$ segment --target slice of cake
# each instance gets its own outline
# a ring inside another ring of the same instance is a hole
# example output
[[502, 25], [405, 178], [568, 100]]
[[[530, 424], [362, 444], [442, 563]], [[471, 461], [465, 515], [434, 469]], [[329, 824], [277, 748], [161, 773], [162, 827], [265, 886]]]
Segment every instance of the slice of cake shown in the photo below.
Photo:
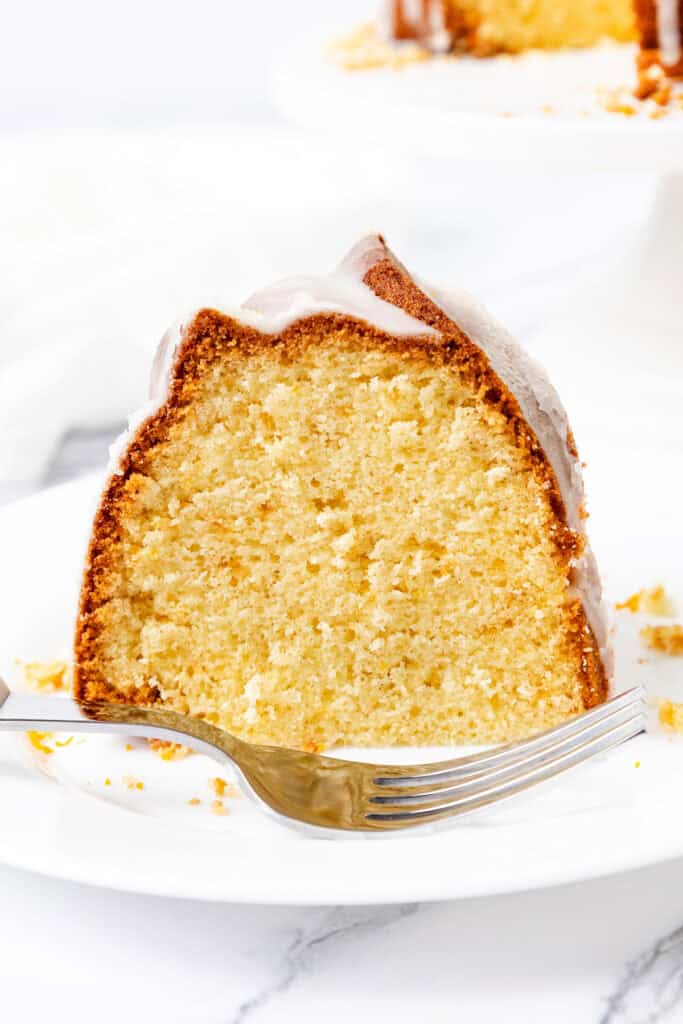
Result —
[[[477, 56], [489, 56], [500, 52], [517, 53], [533, 48], [550, 49], [593, 46], [606, 39], [629, 41], [636, 39], [636, 27], [633, 0], [536, 0], [532, 3], [527, 0], [385, 0], [382, 22], [384, 34], [390, 38], [416, 40], [433, 52], [467, 52]], [[653, 0], [636, 0], [654, 8]], [[672, 0], [659, 0], [665, 5]]]
[[78, 699], [154, 703], [204, 718], [250, 740], [305, 748], [507, 740], [541, 730], [604, 700], [608, 689], [607, 633], [596, 566], [586, 542], [580, 465], [562, 405], [543, 373], [483, 311], [465, 295], [441, 295], [415, 283], [377, 236], [359, 243], [335, 275], [280, 282], [235, 310], [202, 309], [164, 340], [155, 364], [153, 404], [129, 434], [96, 516], [86, 565], [75, 644], [75, 691]]

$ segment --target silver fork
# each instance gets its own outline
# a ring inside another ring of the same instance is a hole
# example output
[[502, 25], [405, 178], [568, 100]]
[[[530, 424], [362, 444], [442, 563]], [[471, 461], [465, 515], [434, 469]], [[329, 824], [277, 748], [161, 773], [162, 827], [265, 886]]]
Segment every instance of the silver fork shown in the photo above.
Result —
[[0, 678], [0, 729], [114, 733], [183, 743], [235, 768], [242, 790], [261, 806], [289, 824], [348, 831], [388, 832], [458, 818], [500, 802], [580, 764], [646, 730], [645, 692], [638, 686], [557, 727], [528, 739], [450, 760], [419, 765], [390, 766], [361, 763], [282, 748], [249, 744], [206, 722], [163, 709], [105, 703], [79, 704], [75, 700], [12, 693]]

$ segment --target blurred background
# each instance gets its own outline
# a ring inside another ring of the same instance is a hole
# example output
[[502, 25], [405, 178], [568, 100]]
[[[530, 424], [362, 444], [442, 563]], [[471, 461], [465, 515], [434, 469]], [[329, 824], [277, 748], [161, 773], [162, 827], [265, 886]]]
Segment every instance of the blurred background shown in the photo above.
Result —
[[468, 162], [458, 164], [395, 153], [339, 136], [332, 121], [302, 129], [289, 124], [273, 102], [273, 69], [289, 63], [296, 74], [296, 47], [306, 35], [315, 47], [374, 14], [375, 0], [262, 2], [125, 0], [107, 8], [80, 0], [23, 0], [22, 5], [5, 5], [0, 36], [0, 504], [104, 465], [109, 444], [145, 397], [149, 365], [157, 341], [169, 323], [202, 301], [235, 305], [275, 277], [330, 268], [363, 233], [382, 230], [403, 261], [434, 283], [470, 288], [531, 347], [536, 330], [585, 281], [595, 276], [648, 212], [654, 183], [642, 175], [565, 176], [537, 167], [531, 172]]

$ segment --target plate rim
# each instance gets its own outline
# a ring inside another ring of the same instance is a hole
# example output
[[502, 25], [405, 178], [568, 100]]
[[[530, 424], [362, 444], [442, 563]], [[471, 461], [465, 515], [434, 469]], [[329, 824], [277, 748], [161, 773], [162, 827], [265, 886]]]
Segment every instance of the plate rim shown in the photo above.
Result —
[[[0, 861], [8, 866], [67, 881], [137, 893], [218, 902], [275, 905], [367, 905], [464, 899], [535, 890], [628, 872], [683, 856], [683, 826], [662, 836], [648, 826], [645, 814], [639, 836], [611, 847], [607, 857], [604, 850], [583, 849], [573, 861], [530, 860], [521, 871], [518, 857], [511, 872], [490, 860], [479, 877], [463, 878], [452, 862], [460, 838], [462, 846], [474, 849], [481, 840], [482, 827], [467, 824], [433, 835], [372, 838], [349, 837], [324, 839], [296, 836], [286, 843], [293, 851], [305, 850], [304, 862], [309, 866], [328, 848], [328, 860], [337, 874], [318, 872], [279, 875], [272, 860], [267, 871], [235, 877], [235, 867], [247, 859], [266, 865], [258, 837], [177, 828], [175, 823], [99, 802], [86, 792], [41, 777], [38, 791], [35, 778], [43, 774], [36, 765], [24, 766], [22, 777], [34, 791], [36, 807], [47, 819], [51, 813], [75, 810], [77, 820], [101, 823], [101, 835], [130, 844], [143, 843], [139, 865], [92, 855], [99, 848], [91, 835], [88, 844], [74, 839], [75, 847], [40, 844], [40, 830], [27, 833], [24, 825], [12, 835], [12, 777], [0, 778], [0, 806], [10, 806], [0, 831]], [[69, 510], [76, 503], [90, 507], [103, 478], [98, 471], [24, 498], [0, 508], [0, 546], [11, 542], [12, 526], [61, 506]], [[205, 837], [209, 851], [200, 863], [213, 864], [226, 852], [233, 857], [228, 879], [209, 873], [179, 870], [181, 863], [174, 854], [155, 878], [152, 862], [166, 840], [179, 843], [178, 857], [196, 836]], [[426, 844], [435, 857], [433, 874], [422, 868], [415, 873], [381, 872], [382, 863], [402, 844], [404, 864], [415, 844]], [[504, 834], [513, 839], [529, 827], [523, 820], [483, 829], [493, 843]], [[562, 817], [559, 833], [570, 835], [577, 818], [576, 814]], [[349, 879], [365, 860], [372, 870]], [[26, 812], [22, 803], [21, 817], [15, 806], [16, 822], [23, 822]], [[373, 877], [382, 881], [372, 892], [368, 888]], [[373, 849], [370, 857], [358, 851]], [[589, 807], [583, 814], [595, 815]]]

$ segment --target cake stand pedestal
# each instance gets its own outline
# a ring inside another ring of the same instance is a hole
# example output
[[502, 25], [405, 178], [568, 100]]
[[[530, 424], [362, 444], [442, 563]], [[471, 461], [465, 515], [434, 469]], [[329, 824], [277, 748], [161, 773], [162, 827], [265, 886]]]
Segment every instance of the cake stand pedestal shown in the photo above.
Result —
[[[610, 272], [577, 295], [529, 341], [530, 350], [547, 365], [569, 409], [579, 440], [589, 434], [648, 443], [665, 439], [683, 447], [683, 107], [676, 104], [666, 116], [654, 119], [646, 109], [629, 116], [608, 112], [601, 97], [620, 88], [625, 102], [635, 78], [634, 48], [614, 46], [587, 51], [489, 59], [448, 58], [412, 64], [397, 71], [386, 68], [353, 72], [337, 67], [324, 54], [323, 44], [311, 41], [277, 70], [275, 98], [287, 116], [310, 129], [332, 133], [337, 141], [391, 146], [393, 160], [403, 151], [451, 162], [455, 172], [466, 161], [517, 173], [608, 171], [614, 173], [647, 171], [659, 177], [657, 200], [644, 226], [625, 251], [615, 252]], [[558, 191], [558, 204], [566, 200]], [[420, 216], [413, 203], [412, 216]]]
[[683, 173], [674, 173], [661, 177], [650, 217], [604, 275], [583, 289], [530, 340], [530, 349], [546, 364], [570, 406], [586, 430], [605, 432], [615, 438], [629, 437], [640, 444], [675, 445], [683, 449]]

